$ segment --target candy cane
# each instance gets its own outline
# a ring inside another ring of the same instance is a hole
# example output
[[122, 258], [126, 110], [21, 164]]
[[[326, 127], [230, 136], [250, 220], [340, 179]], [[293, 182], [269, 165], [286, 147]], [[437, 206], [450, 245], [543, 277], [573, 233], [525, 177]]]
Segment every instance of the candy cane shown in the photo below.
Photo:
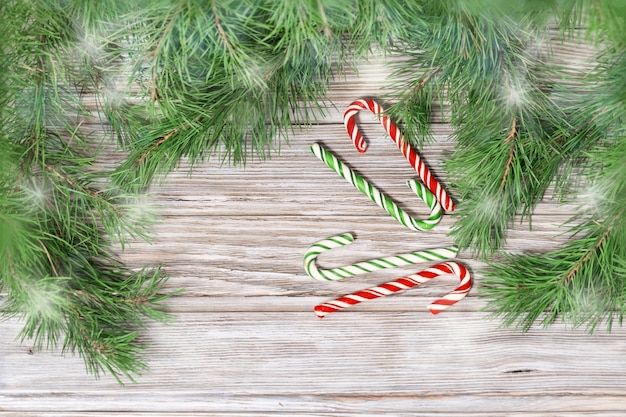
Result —
[[432, 228], [441, 220], [442, 214], [441, 206], [432, 193], [420, 182], [416, 180], [409, 180], [407, 184], [429, 207], [431, 211], [430, 215], [427, 219], [419, 220], [414, 218], [402, 210], [396, 203], [375, 187], [362, 178], [348, 167], [334, 155], [318, 143], [314, 143], [311, 147], [312, 152], [329, 167], [367, 196], [380, 207], [406, 227], [415, 231], [419, 231], [428, 230]]
[[304, 258], [304, 266], [308, 275], [317, 280], [339, 280], [348, 277], [374, 271], [436, 260], [440, 261], [451, 258], [455, 258], [458, 252], [458, 248], [454, 246], [414, 252], [388, 257], [374, 259], [341, 267], [326, 269], [319, 268], [316, 264], [316, 259], [321, 253], [332, 249], [350, 244], [354, 241], [354, 236], [350, 233], [345, 233], [315, 242], [306, 252]]
[[379, 286], [356, 292], [316, 306], [314, 310], [318, 317], [322, 318], [326, 315], [333, 312], [338, 311], [361, 302], [382, 297], [408, 289], [423, 283], [438, 276], [450, 274], [456, 275], [460, 280], [460, 285], [453, 291], [429, 305], [428, 308], [433, 315], [437, 315], [442, 311], [464, 298], [468, 293], [472, 285], [472, 279], [467, 269], [462, 265], [455, 262], [441, 263], [418, 273], [397, 279]]
[[366, 151], [367, 145], [356, 123], [356, 116], [359, 111], [364, 110], [368, 110], [374, 113], [378, 118], [382, 125], [405, 157], [416, 171], [426, 186], [436, 197], [446, 211], [453, 211], [455, 207], [454, 203], [445, 190], [432, 175], [428, 168], [419, 156], [407, 142], [404, 138], [402, 133], [389, 117], [383, 114], [383, 109], [376, 101], [369, 99], [361, 99], [353, 102], [348, 106], [344, 114], [344, 125], [358, 152], [363, 153]]

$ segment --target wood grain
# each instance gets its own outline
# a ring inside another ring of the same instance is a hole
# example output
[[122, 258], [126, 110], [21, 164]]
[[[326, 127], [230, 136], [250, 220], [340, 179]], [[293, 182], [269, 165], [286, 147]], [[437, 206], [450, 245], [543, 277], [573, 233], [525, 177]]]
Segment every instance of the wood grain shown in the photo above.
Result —
[[[318, 319], [312, 311], [314, 304], [415, 271], [415, 266], [382, 271], [337, 282], [317, 282], [306, 276], [302, 264], [303, 252], [316, 240], [348, 231], [358, 236], [355, 244], [320, 255], [320, 265], [335, 266], [391, 254], [452, 244], [448, 234], [456, 219], [448, 214], [433, 231], [417, 233], [404, 228], [312, 155], [308, 146], [319, 140], [416, 217], [429, 212], [404, 184], [416, 175], [372, 116], [360, 116], [370, 146], [367, 154], [358, 155], [342, 127], [342, 108], [361, 96], [381, 97], [388, 89], [385, 76], [391, 71], [380, 58], [334, 82], [328, 96], [334, 105], [315, 126], [297, 131], [270, 161], [250, 160], [245, 167], [221, 166], [218, 157], [190, 169], [187, 162], [153, 188], [137, 210], [137, 216], [150, 209], [161, 216], [151, 243], [133, 241], [120, 256], [133, 267], [161, 264], [171, 277], [167, 289], [187, 289], [167, 304], [176, 321], [168, 325], [152, 324], [142, 335], [150, 368], [135, 384], [120, 386], [108, 375], [97, 381], [86, 374], [80, 358], [61, 358], [58, 353], [33, 351], [15, 340], [21, 325], [16, 319], [0, 323], [0, 417], [175, 416], [421, 416], [566, 416], [625, 415], [626, 403], [625, 329], [590, 334], [558, 324], [547, 329], [533, 328], [527, 333], [501, 328], [479, 295], [483, 263], [466, 251], [458, 259], [473, 270], [476, 284], [467, 298], [434, 318], [425, 306], [455, 286], [454, 278], [441, 278], [392, 297], [376, 300]], [[506, 249], [514, 253], [555, 249], [567, 238], [560, 225], [572, 216], [578, 203], [562, 205], [547, 197], [535, 210], [531, 229], [527, 222], [512, 222]], [[434, 140], [420, 151], [431, 169], [446, 183], [442, 162], [453, 149], [452, 130], [440, 117], [432, 127]], [[571, 42], [556, 46], [554, 59], [581, 73], [589, 71], [590, 48]], [[102, 167], [113, 167], [121, 156], [111, 149], [101, 156]], [[97, 131], [96, 121], [85, 118], [83, 128]]]

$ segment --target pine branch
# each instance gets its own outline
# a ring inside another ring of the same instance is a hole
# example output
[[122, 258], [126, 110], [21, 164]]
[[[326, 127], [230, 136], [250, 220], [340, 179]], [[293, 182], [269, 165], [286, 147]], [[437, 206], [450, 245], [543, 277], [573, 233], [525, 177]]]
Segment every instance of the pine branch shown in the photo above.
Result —
[[[585, 189], [594, 191], [584, 203], [585, 209], [571, 221], [576, 221], [581, 215], [588, 218], [580, 225], [571, 227], [572, 238], [561, 248], [548, 253], [507, 256], [503, 262], [492, 261], [479, 291], [490, 300], [489, 305], [496, 316], [502, 317], [505, 325], [516, 325], [527, 331], [537, 320], [546, 326], [561, 318], [575, 326], [586, 325], [591, 332], [604, 321], [610, 331], [615, 321], [621, 326], [626, 310], [626, 212], [624, 208], [626, 204], [626, 131], [624, 123], [624, 102], [615, 101], [612, 107], [603, 109], [601, 113], [593, 116], [596, 123], [603, 123], [597, 128], [610, 134], [607, 139], [589, 151], [585, 174], [591, 183], [584, 185]], [[621, 95], [623, 90], [608, 89], [613, 94]], [[625, 75], [620, 73], [620, 78], [624, 80]]]
[[332, 31], [329, 25], [328, 19], [327, 19], [322, 0], [317, 0], [317, 5], [319, 12], [323, 25], [324, 34], [330, 39], [332, 39], [333, 38]]
[[503, 318], [503, 325], [510, 326], [514, 324], [527, 331], [538, 320], [545, 326], [553, 324], [558, 318], [562, 318], [575, 326], [586, 324], [591, 332], [605, 319], [609, 330], [616, 316], [620, 326], [626, 309], [623, 281], [626, 276], [626, 252], [620, 248], [624, 236], [618, 236], [617, 231], [626, 232], [623, 222], [615, 229], [596, 222], [591, 222], [580, 227], [576, 231], [585, 233], [584, 237], [573, 240], [560, 249], [544, 254], [507, 256], [503, 262], [491, 262], [490, 267], [481, 285], [481, 293], [490, 300], [489, 307], [494, 309], [494, 315]]
[[240, 2], [236, 8], [227, 9], [214, 1], [207, 7], [186, 2], [151, 6], [123, 17], [133, 34], [128, 46], [130, 55], [144, 57], [143, 61], [133, 66], [132, 79], [141, 84], [145, 73], [150, 73], [149, 82], [143, 83], [145, 95], [158, 103], [151, 112], [155, 117], [128, 136], [133, 140], [127, 145], [131, 155], [115, 174], [120, 186], [142, 189], [150, 185], [155, 177], [163, 178], [177, 167], [181, 157], [186, 157], [192, 166], [217, 153], [224, 162], [243, 163], [250, 157], [266, 158], [279, 149], [281, 142], [287, 142], [295, 126], [310, 125], [318, 114], [324, 114], [324, 95], [330, 81], [355, 59], [362, 58], [378, 40], [385, 50], [393, 41], [395, 35], [404, 32], [420, 18], [420, 7], [393, 0], [338, 3], [322, 0], [298, 2], [284, 0], [279, 2]]
[[396, 85], [407, 91], [399, 97], [392, 95], [388, 98], [394, 101], [399, 100], [387, 109], [390, 116], [393, 120], [403, 121], [404, 125], [403, 128], [405, 137], [419, 148], [423, 146], [424, 142], [432, 140], [430, 129], [432, 117], [432, 107], [434, 96], [438, 86], [430, 80], [439, 72], [440, 67], [429, 68], [421, 77], [415, 77], [415, 70], [406, 68], [401, 63], [392, 76], [392, 79], [398, 80]]
[[[534, 51], [528, 46], [544, 43], [546, 16], [555, 11], [564, 22], [569, 22], [568, 13], [575, 13], [576, 7], [550, 5], [554, 9], [541, 13], [531, 7], [513, 7], [502, 2], [487, 10], [469, 2], [430, 3], [424, 9], [422, 25], [411, 32], [396, 48], [406, 58], [395, 72], [397, 91], [391, 98], [398, 103], [389, 111], [404, 122], [407, 137], [420, 146], [428, 136], [430, 101], [435, 90], [450, 103], [449, 121], [455, 129], [456, 150], [444, 164], [452, 180], [450, 185], [459, 202], [452, 234], [460, 247], [473, 249], [479, 256], [488, 256], [501, 248], [511, 221], [520, 213], [523, 219], [529, 219], [534, 207], [543, 197], [550, 184], [557, 178], [563, 190], [568, 185], [560, 173], [562, 165], [578, 160], [582, 152], [600, 138], [599, 131], [589, 135], [591, 124], [588, 115], [595, 111], [594, 106], [583, 102], [560, 84], [581, 82], [551, 63], [547, 51]], [[414, 77], [417, 70], [427, 76]]]
[[221, 21], [218, 14], [217, 5], [217, 0], [212, 0], [212, 9], [214, 17], [215, 24], [217, 28], [219, 34], [225, 47], [228, 49], [231, 54], [236, 54], [236, 51], [234, 47], [231, 43], [226, 34], [221, 24]]
[[[138, 196], [123, 193], [111, 183], [110, 172], [94, 167], [95, 144], [83, 137], [76, 115], [87, 114], [76, 92], [87, 86], [83, 75], [96, 73], [83, 69], [72, 54], [84, 38], [76, 21], [95, 29], [94, 10], [80, 7], [75, 3], [63, 6], [55, 2], [2, 3], [0, 11], [8, 22], [18, 22], [8, 31], [0, 33], [4, 45], [14, 45], [9, 49], [3, 49], [3, 74], [0, 142], [2, 165], [0, 182], [0, 287], [7, 295], [0, 308], [3, 318], [18, 317], [23, 323], [20, 340], [32, 340], [36, 348], [56, 349], [62, 343], [62, 353], [78, 353], [84, 360], [88, 371], [97, 376], [106, 370], [120, 381], [121, 376], [132, 380], [145, 366], [141, 353], [142, 345], [136, 338], [148, 319], [168, 320], [159, 304], [169, 296], [162, 293], [166, 279], [159, 269], [132, 272], [118, 260], [112, 249], [129, 237], [147, 237], [146, 227], [151, 224], [151, 219], [135, 215]], [[94, 78], [93, 90], [101, 88], [102, 78]]]
[[[131, 153], [127, 162], [121, 166], [116, 175], [121, 186], [142, 189], [149, 185], [155, 176], [163, 176], [175, 169], [181, 157], [188, 157], [192, 165], [207, 158], [216, 151], [223, 151], [223, 159], [236, 163], [245, 161], [250, 152], [264, 159], [276, 145], [276, 141], [285, 139], [299, 118], [310, 124], [309, 102], [321, 109], [318, 103], [332, 77], [333, 57], [341, 48], [341, 44], [332, 36], [321, 34], [331, 23], [331, 17], [317, 4], [285, 2], [285, 8], [263, 3], [257, 7], [243, 6], [235, 12], [220, 9], [217, 2], [212, 2], [210, 10], [203, 10], [199, 5], [181, 4], [169, 10], [167, 25], [154, 9], [149, 8], [130, 17], [135, 20], [136, 42], [128, 47], [138, 55], [148, 57], [147, 61], [136, 68], [132, 78], [140, 82], [142, 72], [148, 67], [152, 74], [152, 98], [158, 90], [159, 106], [154, 119], [131, 136], [137, 138], [130, 145]], [[160, 65], [164, 61], [174, 65]], [[156, 39], [156, 46], [150, 41]]]
[[59, 274], [56, 268], [49, 251], [48, 250], [43, 242], [39, 239], [37, 239], [38, 242], [41, 246], [45, 253], [55, 277], [59, 277]]
[[500, 183], [500, 188], [504, 187], [515, 156], [515, 146], [514, 141], [517, 134], [517, 128], [518, 118], [513, 116], [513, 120], [511, 128], [505, 140], [507, 142], [510, 144], [510, 150], [509, 157], [506, 164], [504, 173], [502, 179]]
[[[591, 248], [589, 248], [585, 254], [575, 266], [569, 271], [565, 277], [565, 283], [569, 282], [576, 274], [590, 259], [593, 255], [600, 251], [607, 238], [613, 229], [612, 225], [611, 227], [606, 228], [606, 230], [600, 237], [595, 245]], [[595, 221], [594, 222], [597, 226], [601, 227], [603, 226], [599, 223]]]

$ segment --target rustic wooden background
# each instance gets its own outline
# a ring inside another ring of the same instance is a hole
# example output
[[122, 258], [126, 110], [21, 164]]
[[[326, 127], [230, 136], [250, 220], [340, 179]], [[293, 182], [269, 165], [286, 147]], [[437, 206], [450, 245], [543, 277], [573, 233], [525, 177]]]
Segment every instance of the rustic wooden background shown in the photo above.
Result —
[[[69, 416], [297, 416], [474, 416], [537, 416], [624, 415], [626, 411], [626, 330], [617, 328], [610, 335], [601, 330], [593, 335], [558, 323], [548, 329], [534, 328], [527, 333], [501, 328], [499, 321], [491, 319], [479, 294], [482, 264], [463, 252], [458, 259], [473, 270], [476, 284], [468, 297], [435, 318], [425, 306], [457, 285], [454, 277], [439, 278], [421, 287], [318, 319], [311, 309], [320, 302], [419, 270], [423, 266], [399, 268], [360, 276], [340, 282], [316, 282], [306, 275], [302, 265], [303, 253], [314, 241], [349, 230], [357, 235], [356, 243], [320, 256], [320, 263], [325, 266], [452, 244], [447, 232], [456, 219], [448, 214], [432, 232], [413, 232], [400, 225], [312, 155], [308, 146], [319, 140], [416, 216], [427, 211], [403, 183], [416, 175], [372, 116], [362, 112], [360, 118], [371, 147], [365, 155], [358, 155], [345, 133], [341, 113], [352, 100], [366, 96], [379, 97], [385, 92], [387, 68], [381, 58], [361, 65], [359, 72], [334, 82], [329, 97], [335, 105], [317, 125], [298, 131], [271, 161], [250, 161], [245, 168], [220, 166], [217, 159], [195, 167], [190, 178], [185, 164], [162, 184], [153, 188], [145, 203], [161, 213], [152, 244], [134, 242], [122, 257], [133, 266], [162, 263], [171, 278], [168, 289], [184, 287], [187, 291], [170, 301], [168, 309], [177, 320], [171, 325], [154, 324], [144, 333], [150, 369], [133, 384], [119, 386], [110, 375], [97, 380], [86, 375], [80, 358], [62, 358], [58, 353], [31, 351], [31, 346], [14, 341], [21, 324], [12, 320], [0, 323], [0, 417]], [[514, 223], [506, 247], [512, 251], [550, 250], [564, 240], [559, 225], [573, 213], [573, 206], [561, 206], [548, 198], [537, 207], [531, 232], [526, 224]], [[452, 148], [451, 129], [440, 119], [432, 126], [436, 141], [421, 152], [433, 171], [446, 180], [440, 163]], [[590, 49], [573, 43], [558, 45], [555, 59], [570, 66], [573, 71], [587, 71]]]

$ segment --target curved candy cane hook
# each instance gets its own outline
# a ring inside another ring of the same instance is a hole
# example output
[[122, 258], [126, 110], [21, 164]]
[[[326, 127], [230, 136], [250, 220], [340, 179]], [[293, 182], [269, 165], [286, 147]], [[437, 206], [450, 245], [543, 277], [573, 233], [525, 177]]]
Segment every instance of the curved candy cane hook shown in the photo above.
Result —
[[339, 280], [348, 277], [374, 271], [408, 265], [435, 260], [440, 261], [451, 258], [455, 258], [458, 252], [458, 248], [454, 246], [448, 247], [414, 252], [388, 257], [374, 259], [336, 268], [326, 269], [319, 268], [316, 264], [316, 260], [319, 254], [332, 249], [350, 244], [354, 241], [354, 236], [348, 232], [315, 242], [307, 251], [304, 256], [304, 266], [308, 275], [317, 280]]
[[421, 158], [405, 140], [402, 133], [389, 117], [383, 114], [383, 109], [378, 103], [370, 99], [361, 99], [353, 102], [349, 105], [344, 113], [344, 125], [358, 152], [363, 153], [366, 151], [367, 145], [356, 123], [356, 116], [359, 111], [364, 110], [368, 110], [374, 113], [378, 118], [382, 125], [405, 157], [417, 173], [426, 186], [436, 197], [446, 211], [453, 211], [455, 207], [454, 203], [445, 190], [433, 176], [428, 168]]
[[472, 285], [472, 279], [470, 274], [464, 266], [455, 262], [447, 262], [438, 264], [432, 267], [412, 275], [406, 276], [384, 284], [383, 285], [352, 293], [328, 302], [315, 306], [314, 310], [318, 317], [321, 318], [330, 313], [341, 310], [364, 301], [382, 297], [405, 290], [423, 283], [438, 276], [450, 274], [456, 275], [460, 280], [460, 285], [453, 291], [429, 305], [428, 308], [433, 315], [436, 315], [462, 299], [468, 294]]
[[373, 201], [380, 207], [406, 227], [412, 230], [419, 231], [428, 230], [432, 228], [441, 220], [442, 214], [441, 206], [432, 193], [421, 183], [416, 180], [409, 180], [407, 184], [429, 207], [431, 211], [430, 216], [424, 220], [419, 220], [414, 218], [405, 212], [392, 200], [383, 193], [359, 176], [348, 167], [319, 143], [314, 143], [311, 147], [312, 152], [329, 167], [345, 179]]

